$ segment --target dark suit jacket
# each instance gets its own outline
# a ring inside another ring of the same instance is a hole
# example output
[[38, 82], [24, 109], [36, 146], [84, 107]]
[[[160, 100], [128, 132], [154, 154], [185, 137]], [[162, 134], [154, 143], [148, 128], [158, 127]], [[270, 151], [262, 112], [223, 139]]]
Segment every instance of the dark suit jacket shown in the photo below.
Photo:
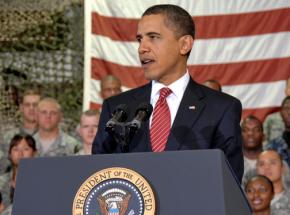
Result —
[[[165, 151], [178, 150], [211, 149], [217, 148], [223, 150], [237, 177], [241, 181], [243, 169], [242, 143], [240, 126], [241, 110], [241, 104], [239, 100], [229, 95], [210, 89], [199, 84], [190, 79], [188, 86], [186, 88], [173, 124], [169, 136]], [[131, 121], [138, 105], [143, 102], [150, 103], [151, 87], [151, 83], [143, 86], [123, 93], [105, 100], [102, 107], [102, 111], [100, 119], [98, 132], [94, 141], [92, 152], [93, 154], [106, 153], [118, 153], [122, 152], [122, 147], [116, 143], [105, 130], [106, 123], [111, 117], [117, 105], [124, 104], [128, 105], [130, 114], [127, 121]], [[128, 147], [128, 152], [148, 152], [152, 151], [151, 147], [149, 131], [149, 119], [136, 133]], [[189, 106], [195, 106], [195, 109], [190, 109]]]

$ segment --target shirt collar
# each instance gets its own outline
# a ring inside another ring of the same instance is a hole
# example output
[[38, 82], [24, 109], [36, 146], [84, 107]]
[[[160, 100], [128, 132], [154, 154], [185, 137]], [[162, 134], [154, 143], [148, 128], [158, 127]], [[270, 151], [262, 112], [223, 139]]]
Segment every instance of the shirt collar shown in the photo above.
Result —
[[182, 97], [187, 86], [190, 78], [188, 71], [186, 71], [186, 73], [180, 78], [174, 82], [167, 86], [166, 86], [163, 84], [154, 80], [152, 81], [152, 85], [151, 98], [153, 98], [159, 95], [159, 92], [161, 88], [166, 87], [170, 88], [173, 94], [174, 95], [178, 98], [182, 98]]

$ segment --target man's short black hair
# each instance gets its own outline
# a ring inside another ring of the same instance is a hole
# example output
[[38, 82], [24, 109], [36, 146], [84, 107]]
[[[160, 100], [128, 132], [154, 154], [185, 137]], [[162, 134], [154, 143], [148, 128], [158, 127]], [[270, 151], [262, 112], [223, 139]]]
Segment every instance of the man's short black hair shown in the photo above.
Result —
[[245, 126], [246, 122], [250, 121], [254, 121], [258, 122], [259, 126], [259, 127], [261, 130], [262, 133], [263, 131], [263, 125], [261, 120], [257, 117], [253, 115], [247, 115], [249, 116], [245, 117], [241, 124], [242, 130]]
[[155, 5], [148, 8], [142, 15], [142, 17], [144, 16], [151, 15], [155, 15], [160, 14], [165, 16], [166, 17], [165, 21], [165, 25], [170, 28], [171, 28], [175, 31], [177, 38], [178, 38], [185, 35], [189, 35], [193, 37], [194, 39], [195, 35], [195, 25], [191, 15], [185, 10], [182, 8], [176, 5], [168, 4], [161, 4], [159, 5]]

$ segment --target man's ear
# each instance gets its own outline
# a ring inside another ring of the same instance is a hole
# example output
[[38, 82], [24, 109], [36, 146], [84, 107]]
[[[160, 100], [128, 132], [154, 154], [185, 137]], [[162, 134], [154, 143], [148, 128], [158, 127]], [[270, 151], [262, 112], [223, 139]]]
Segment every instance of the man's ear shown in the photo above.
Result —
[[186, 55], [191, 50], [193, 46], [194, 40], [192, 37], [193, 36], [187, 35], [182, 36], [179, 40], [180, 46], [180, 54], [182, 55]]

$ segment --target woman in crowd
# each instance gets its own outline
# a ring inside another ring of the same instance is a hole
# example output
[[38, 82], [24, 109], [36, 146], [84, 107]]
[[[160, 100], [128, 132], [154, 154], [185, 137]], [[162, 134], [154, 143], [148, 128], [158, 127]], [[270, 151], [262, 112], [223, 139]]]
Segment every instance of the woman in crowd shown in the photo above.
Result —
[[16, 134], [12, 139], [10, 143], [9, 150], [9, 158], [11, 162], [11, 167], [12, 165], [11, 171], [1, 175], [0, 178], [0, 189], [2, 193], [3, 200], [5, 207], [10, 208], [9, 204], [12, 204], [13, 199], [13, 195], [16, 183], [16, 178], [19, 161], [24, 158], [31, 158], [35, 156], [37, 152], [36, 147], [35, 141], [32, 136], [28, 135], [24, 135]]
[[271, 208], [270, 210], [271, 201], [274, 195], [274, 188], [272, 182], [265, 176], [258, 175], [251, 178], [247, 182], [245, 187], [245, 191], [251, 207], [253, 211], [253, 215], [271, 215]]

